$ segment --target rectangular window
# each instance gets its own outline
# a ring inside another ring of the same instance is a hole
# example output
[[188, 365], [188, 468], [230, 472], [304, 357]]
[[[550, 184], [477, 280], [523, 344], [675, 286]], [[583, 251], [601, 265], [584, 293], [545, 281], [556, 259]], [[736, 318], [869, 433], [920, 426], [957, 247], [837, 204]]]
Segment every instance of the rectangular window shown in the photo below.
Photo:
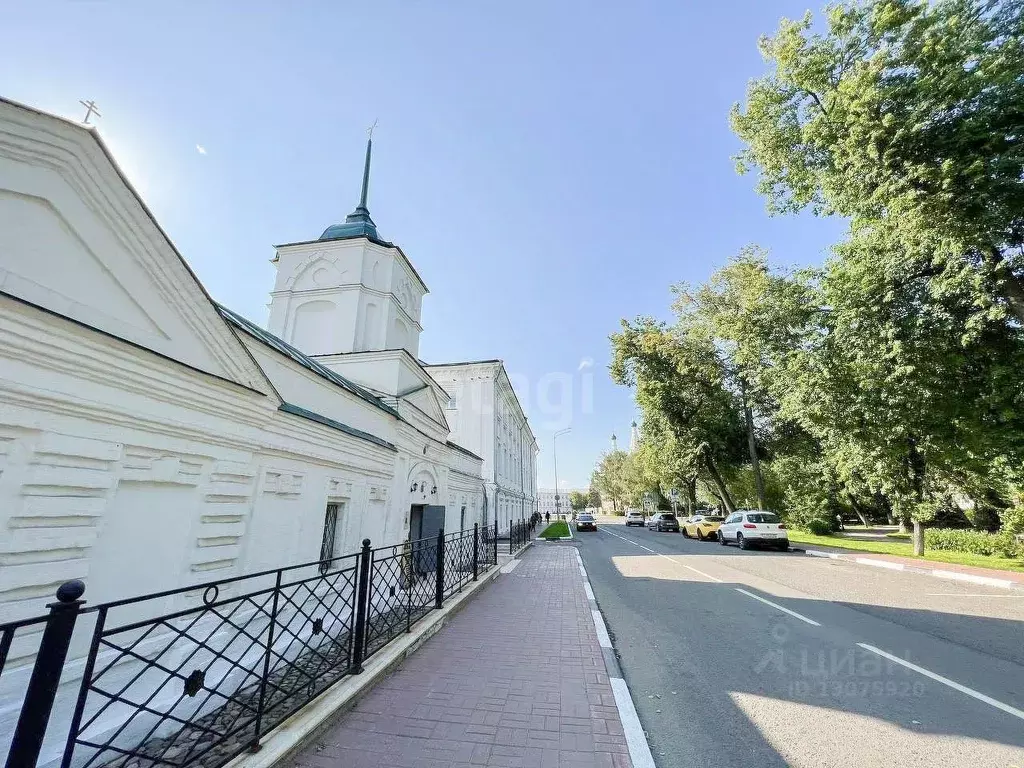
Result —
[[326, 573], [331, 567], [331, 559], [336, 556], [336, 543], [338, 531], [340, 504], [333, 503], [327, 505], [326, 509], [319, 568], [321, 574]]

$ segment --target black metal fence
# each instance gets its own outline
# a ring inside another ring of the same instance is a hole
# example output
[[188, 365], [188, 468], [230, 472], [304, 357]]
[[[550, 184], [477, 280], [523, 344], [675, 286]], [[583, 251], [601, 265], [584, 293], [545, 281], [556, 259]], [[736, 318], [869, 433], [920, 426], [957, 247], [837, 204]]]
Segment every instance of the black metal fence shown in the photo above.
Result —
[[536, 527], [540, 519], [540, 515], [534, 514], [529, 519], [522, 521], [510, 521], [509, 530], [509, 553], [512, 554], [527, 544], [530, 540], [531, 533]]
[[217, 768], [243, 752], [258, 748], [262, 736], [347, 675], [361, 673], [364, 661], [411, 628], [414, 623], [497, 564], [498, 525], [481, 528], [373, 549], [368, 539], [359, 553], [83, 608], [81, 581], [62, 585], [48, 615], [0, 626], [0, 677], [11, 650], [22, 639], [38, 637], [34, 660], [6, 763], [7, 768], [36, 768], [77, 620], [89, 614], [95, 619], [60, 764], [63, 768], [140, 768], [195, 765]]

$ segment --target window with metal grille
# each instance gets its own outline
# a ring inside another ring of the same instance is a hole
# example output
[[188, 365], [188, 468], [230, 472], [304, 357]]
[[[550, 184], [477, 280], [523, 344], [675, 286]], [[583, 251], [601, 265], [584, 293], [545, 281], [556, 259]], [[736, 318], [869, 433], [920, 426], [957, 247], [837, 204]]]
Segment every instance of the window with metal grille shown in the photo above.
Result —
[[326, 573], [330, 567], [330, 562], [334, 555], [340, 504], [328, 504], [326, 510], [319, 569], [321, 574]]

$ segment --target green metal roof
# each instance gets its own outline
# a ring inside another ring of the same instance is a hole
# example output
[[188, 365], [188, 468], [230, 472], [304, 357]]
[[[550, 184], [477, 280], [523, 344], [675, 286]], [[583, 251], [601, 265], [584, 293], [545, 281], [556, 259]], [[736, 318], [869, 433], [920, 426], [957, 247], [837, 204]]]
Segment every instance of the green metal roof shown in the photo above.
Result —
[[231, 324], [279, 352], [289, 357], [294, 361], [305, 368], [391, 415], [400, 418], [398, 411], [386, 404], [383, 400], [366, 389], [331, 370], [286, 342], [222, 305], [217, 304], [217, 307], [223, 317]]
[[373, 443], [393, 451], [398, 451], [395, 445], [374, 435], [352, 427], [325, 416], [290, 403], [282, 402], [279, 407], [280, 411], [313, 421], [353, 436]]

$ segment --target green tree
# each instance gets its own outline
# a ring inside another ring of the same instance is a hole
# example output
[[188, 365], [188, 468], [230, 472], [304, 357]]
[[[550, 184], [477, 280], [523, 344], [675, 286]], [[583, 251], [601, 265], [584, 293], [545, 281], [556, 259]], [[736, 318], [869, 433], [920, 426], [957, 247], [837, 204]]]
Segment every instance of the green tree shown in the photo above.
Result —
[[1008, 373], [1022, 363], [1019, 331], [997, 319], [978, 322], [973, 292], [967, 286], [935, 296], [928, 277], [916, 273], [891, 250], [891, 241], [876, 242], [865, 232], [839, 247], [821, 277], [814, 322], [805, 326], [800, 340], [781, 355], [772, 378], [782, 417], [792, 419], [817, 440], [830, 473], [849, 494], [866, 491], [883, 494], [897, 516], [914, 523], [916, 552], [923, 551], [922, 522], [928, 520], [967, 476], [984, 477], [1003, 455], [1021, 456], [1018, 408], [1022, 388]]
[[657, 491], [663, 498], [669, 498], [672, 487], [682, 489], [685, 508], [691, 513], [696, 505], [696, 487], [699, 471], [697, 455], [692, 446], [681, 443], [659, 413], [645, 413], [644, 434], [637, 449], [633, 454], [633, 460], [641, 465], [645, 490]]
[[869, 0], [830, 5], [823, 33], [813, 31], [811, 14], [798, 21], [784, 19], [775, 35], [759, 42], [770, 71], [748, 85], [746, 104], [734, 106], [730, 122], [746, 146], [737, 158], [740, 171], [758, 170], [758, 187], [775, 213], [810, 207], [819, 214], [849, 216], [854, 233], [868, 228], [887, 251], [898, 252], [912, 272], [939, 282], [972, 287], [980, 314], [1008, 313], [1024, 324], [1024, 128], [1024, 4], [1017, 0]]
[[763, 433], [770, 431], [777, 406], [765, 384], [765, 378], [771, 374], [772, 357], [777, 349], [787, 349], [792, 342], [793, 330], [804, 322], [807, 293], [801, 283], [770, 271], [766, 252], [756, 246], [747, 246], [722, 269], [714, 273], [708, 283], [695, 289], [685, 284], [676, 285], [673, 289], [677, 297], [674, 305], [680, 327], [701, 330], [711, 338], [720, 355], [726, 384], [735, 394], [742, 412], [755, 491], [760, 508], [769, 508], [761, 463]]
[[629, 495], [629, 455], [624, 451], [614, 451], [602, 456], [592, 475], [591, 486], [604, 496], [612, 500], [614, 511], [618, 511], [621, 505], [626, 502]]
[[623, 320], [621, 331], [611, 336], [612, 350], [611, 376], [617, 383], [635, 388], [637, 403], [644, 415], [645, 430], [652, 419], [661, 419], [664, 429], [692, 454], [692, 461], [712, 482], [725, 507], [732, 511], [735, 507], [721, 470], [741, 462], [743, 454], [744, 429], [737, 416], [740, 411], [733, 394], [726, 388], [725, 375], [718, 352], [711, 338], [692, 329], [674, 331], [652, 318], [641, 317], [632, 322]]
[[596, 509], [600, 509], [602, 506], [602, 500], [600, 492], [597, 488], [592, 485], [587, 491], [588, 499], [587, 505]]
[[569, 497], [570, 508], [575, 512], [583, 511], [588, 505], [589, 494], [576, 490], [570, 492]]

